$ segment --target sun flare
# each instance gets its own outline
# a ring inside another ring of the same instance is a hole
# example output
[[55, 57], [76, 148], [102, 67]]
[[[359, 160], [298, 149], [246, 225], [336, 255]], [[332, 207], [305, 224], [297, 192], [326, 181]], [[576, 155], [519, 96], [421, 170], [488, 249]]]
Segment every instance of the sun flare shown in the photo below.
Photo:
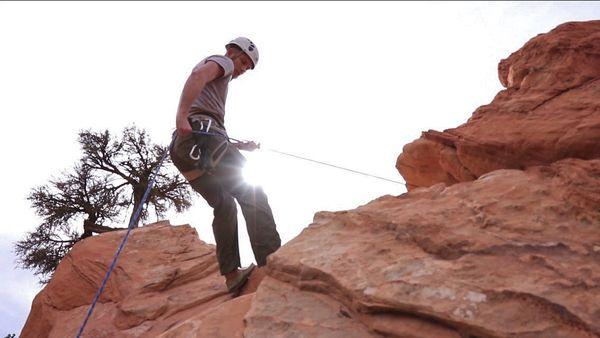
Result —
[[266, 173], [267, 165], [265, 157], [263, 151], [257, 150], [259, 151], [250, 152], [245, 155], [247, 161], [245, 164], [243, 171], [243, 175], [245, 182], [256, 187], [265, 183], [267, 174]]

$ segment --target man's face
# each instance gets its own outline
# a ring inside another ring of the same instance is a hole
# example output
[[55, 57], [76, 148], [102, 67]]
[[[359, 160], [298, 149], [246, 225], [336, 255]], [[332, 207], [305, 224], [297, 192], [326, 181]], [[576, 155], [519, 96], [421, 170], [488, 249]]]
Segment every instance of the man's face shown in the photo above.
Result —
[[233, 58], [234, 68], [233, 74], [232, 76], [234, 79], [243, 74], [246, 70], [251, 69], [253, 64], [252, 61], [248, 55], [243, 52], [239, 52], [239, 54]]

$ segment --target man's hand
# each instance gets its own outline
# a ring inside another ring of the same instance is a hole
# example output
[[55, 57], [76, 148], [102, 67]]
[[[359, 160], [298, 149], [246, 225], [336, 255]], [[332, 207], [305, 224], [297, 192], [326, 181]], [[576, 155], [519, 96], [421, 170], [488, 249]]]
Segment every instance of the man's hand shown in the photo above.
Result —
[[177, 132], [178, 136], [183, 137], [192, 133], [192, 128], [187, 118], [177, 118], [176, 123]]
[[240, 150], [251, 151], [253, 151], [260, 148], [260, 143], [258, 143], [258, 144], [253, 141], [245, 141], [241, 142], [235, 143], [236, 148]]

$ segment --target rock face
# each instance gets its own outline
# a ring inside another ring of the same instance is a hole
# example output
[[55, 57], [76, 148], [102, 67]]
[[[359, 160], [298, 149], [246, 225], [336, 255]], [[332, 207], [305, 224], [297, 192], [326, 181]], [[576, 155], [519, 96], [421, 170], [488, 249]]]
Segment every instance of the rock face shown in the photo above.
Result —
[[[84, 337], [122, 337], [157, 336], [166, 332], [173, 326], [183, 323], [183, 327], [176, 326], [179, 333], [189, 330], [201, 332], [216, 332], [211, 337], [241, 337], [242, 319], [245, 312], [232, 316], [227, 316], [229, 325], [220, 331], [214, 331], [215, 323], [209, 315], [201, 322], [193, 321], [186, 326], [185, 321], [199, 315], [203, 316], [207, 313], [215, 314], [227, 307], [231, 297], [226, 290], [223, 277], [219, 274], [214, 247], [199, 240], [196, 231], [188, 225], [172, 226], [166, 221], [133, 230], [116, 266], [84, 331]], [[111, 262], [115, 251], [124, 235], [124, 231], [116, 231], [88, 238], [78, 243], [61, 262], [50, 282], [34, 299], [31, 312], [20, 337], [74, 337]], [[247, 307], [252, 294], [235, 300], [236, 308]], [[223, 325], [223, 318], [219, 318], [218, 324]], [[245, 290], [249, 294], [255, 290]]]
[[566, 158], [592, 159], [600, 157], [600, 59], [600, 20], [596, 21], [566, 23], [545, 34], [539, 35], [528, 42], [519, 50], [500, 62], [498, 67], [500, 81], [506, 89], [498, 93], [491, 103], [478, 108], [468, 122], [458, 127], [440, 132], [431, 130], [423, 133], [419, 139], [405, 146], [397, 161], [396, 167], [405, 179], [409, 190], [418, 187], [427, 187], [441, 182], [448, 184], [472, 180], [494, 170], [507, 168], [522, 169], [531, 166], [547, 164]]
[[[564, 24], [549, 33], [538, 36], [499, 64], [500, 79], [507, 89], [499, 93], [491, 104], [479, 108], [465, 125], [442, 132], [428, 131], [418, 140], [405, 147], [396, 164], [412, 190], [400, 196], [383, 196], [354, 210], [317, 213], [313, 223], [269, 258], [267, 267], [254, 272], [241, 297], [232, 299], [226, 292], [223, 278], [219, 275], [213, 247], [200, 241], [192, 228], [161, 223], [135, 229], [85, 331], [85, 337], [342, 337], [420, 337], [443, 338], [482, 337], [600, 337], [600, 94], [600, 21]], [[22, 337], [63, 337], [75, 334], [124, 233], [120, 231], [96, 236], [78, 243], [61, 262], [51, 282], [35, 297]]]
[[497, 170], [474, 181], [446, 187], [440, 184], [396, 197], [385, 196], [352, 211], [318, 213], [311, 225], [272, 256], [267, 276], [259, 288], [246, 319], [246, 337], [288, 337], [290, 332], [307, 337], [592, 337], [600, 335], [600, 160], [585, 161], [572, 159], [525, 170]]

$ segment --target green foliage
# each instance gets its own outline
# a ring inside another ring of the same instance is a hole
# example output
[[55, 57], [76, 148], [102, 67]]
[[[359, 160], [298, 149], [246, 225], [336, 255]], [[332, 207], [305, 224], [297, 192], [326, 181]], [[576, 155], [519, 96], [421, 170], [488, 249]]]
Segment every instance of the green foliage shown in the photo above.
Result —
[[[128, 211], [131, 219], [149, 183], [153, 171], [159, 163], [165, 151], [164, 147], [152, 143], [144, 130], [139, 130], [133, 126], [125, 128], [120, 138], [111, 135], [108, 131], [96, 132], [89, 130], [80, 132], [78, 140], [83, 152], [81, 159], [70, 172], [63, 172], [60, 178], [50, 180], [48, 184], [32, 188], [28, 198], [37, 215], [44, 220], [34, 231], [27, 234], [26, 238], [15, 243], [15, 252], [19, 258], [18, 265], [23, 268], [32, 269], [42, 283], [47, 282], [62, 258], [76, 242], [95, 233], [117, 229], [114, 225], [126, 227], [129, 222], [123, 222], [123, 217]], [[153, 210], [157, 218], [163, 217], [170, 208], [174, 208], [176, 212], [182, 212], [191, 205], [189, 185], [178, 174], [163, 167], [157, 175], [154, 185], [140, 217], [142, 221], [149, 217], [149, 209]], [[169, 162], [168, 156], [164, 164]]]

